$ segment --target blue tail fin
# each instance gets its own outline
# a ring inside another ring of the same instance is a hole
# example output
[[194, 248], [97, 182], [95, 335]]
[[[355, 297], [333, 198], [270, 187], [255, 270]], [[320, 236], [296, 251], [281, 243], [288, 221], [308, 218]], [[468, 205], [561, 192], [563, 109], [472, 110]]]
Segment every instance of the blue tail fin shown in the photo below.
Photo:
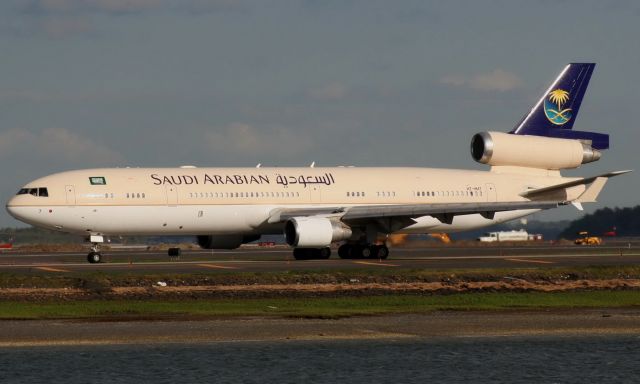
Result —
[[557, 78], [531, 110], [510, 133], [521, 135], [531, 135], [590, 141], [593, 149], [609, 149], [609, 136], [605, 134], [589, 132], [573, 131], [572, 128], [596, 63], [571, 63], [566, 66]]

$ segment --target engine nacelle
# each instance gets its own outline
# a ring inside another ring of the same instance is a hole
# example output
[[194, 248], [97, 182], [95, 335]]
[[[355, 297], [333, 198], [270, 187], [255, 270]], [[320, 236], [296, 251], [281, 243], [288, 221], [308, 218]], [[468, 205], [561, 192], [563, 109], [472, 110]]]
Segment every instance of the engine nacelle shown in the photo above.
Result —
[[201, 235], [197, 237], [197, 242], [200, 247], [204, 249], [233, 249], [238, 248], [242, 244], [257, 240], [260, 238], [260, 235]]
[[499, 132], [482, 132], [473, 136], [471, 143], [471, 155], [478, 162], [495, 166], [514, 166], [554, 170], [576, 168], [583, 164], [599, 160], [601, 156], [600, 152], [589, 145], [577, 140], [554, 138], [548, 137], [510, 134]]
[[286, 222], [284, 231], [286, 242], [290, 245], [296, 247], [304, 247], [313, 248], [328, 247], [332, 242], [349, 239], [352, 234], [351, 228], [338, 221], [333, 221], [327, 218], [321, 217], [294, 217]]

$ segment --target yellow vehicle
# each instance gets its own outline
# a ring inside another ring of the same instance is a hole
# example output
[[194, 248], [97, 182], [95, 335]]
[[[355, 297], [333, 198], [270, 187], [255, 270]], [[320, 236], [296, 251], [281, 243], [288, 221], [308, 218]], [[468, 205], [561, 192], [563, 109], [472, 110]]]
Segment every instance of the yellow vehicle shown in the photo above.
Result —
[[575, 239], [574, 243], [577, 245], [601, 245], [603, 240], [599, 237], [595, 236], [589, 236], [588, 232], [584, 231], [578, 233], [577, 234], [582, 237]]

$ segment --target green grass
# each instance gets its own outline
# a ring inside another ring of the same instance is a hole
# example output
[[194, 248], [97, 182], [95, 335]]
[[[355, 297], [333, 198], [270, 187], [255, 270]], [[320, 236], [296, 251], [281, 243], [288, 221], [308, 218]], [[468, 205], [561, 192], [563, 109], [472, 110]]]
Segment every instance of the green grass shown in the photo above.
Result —
[[458, 310], [462, 311], [485, 310], [583, 308], [596, 308], [640, 306], [640, 293], [636, 291], [583, 291], [579, 292], [545, 293], [484, 293], [426, 296], [397, 295], [384, 296], [331, 298], [271, 299], [228, 299], [173, 301], [108, 301], [43, 302], [39, 303], [0, 301], [0, 319], [48, 319], [71, 318], [95, 318], [99, 319], [122, 318], [138, 319], [172, 317], [272, 316], [332, 318], [359, 315], [372, 315], [402, 313], [422, 313], [439, 310]]

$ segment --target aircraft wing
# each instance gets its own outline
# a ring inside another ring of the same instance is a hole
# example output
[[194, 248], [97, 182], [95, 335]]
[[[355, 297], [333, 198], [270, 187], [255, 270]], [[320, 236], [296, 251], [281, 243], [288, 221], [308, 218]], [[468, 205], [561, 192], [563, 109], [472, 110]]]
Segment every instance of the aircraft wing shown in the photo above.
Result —
[[391, 205], [369, 205], [346, 207], [296, 208], [283, 208], [272, 211], [268, 223], [284, 222], [294, 217], [311, 216], [338, 217], [344, 222], [372, 219], [397, 218], [411, 219], [423, 216], [432, 216], [446, 223], [451, 223], [454, 216], [468, 214], [480, 214], [490, 219], [494, 216], [495, 212], [517, 210], [540, 209], [549, 209], [568, 204], [567, 202], [549, 201], [523, 201], [517, 202], [455, 203], [431, 204]]

